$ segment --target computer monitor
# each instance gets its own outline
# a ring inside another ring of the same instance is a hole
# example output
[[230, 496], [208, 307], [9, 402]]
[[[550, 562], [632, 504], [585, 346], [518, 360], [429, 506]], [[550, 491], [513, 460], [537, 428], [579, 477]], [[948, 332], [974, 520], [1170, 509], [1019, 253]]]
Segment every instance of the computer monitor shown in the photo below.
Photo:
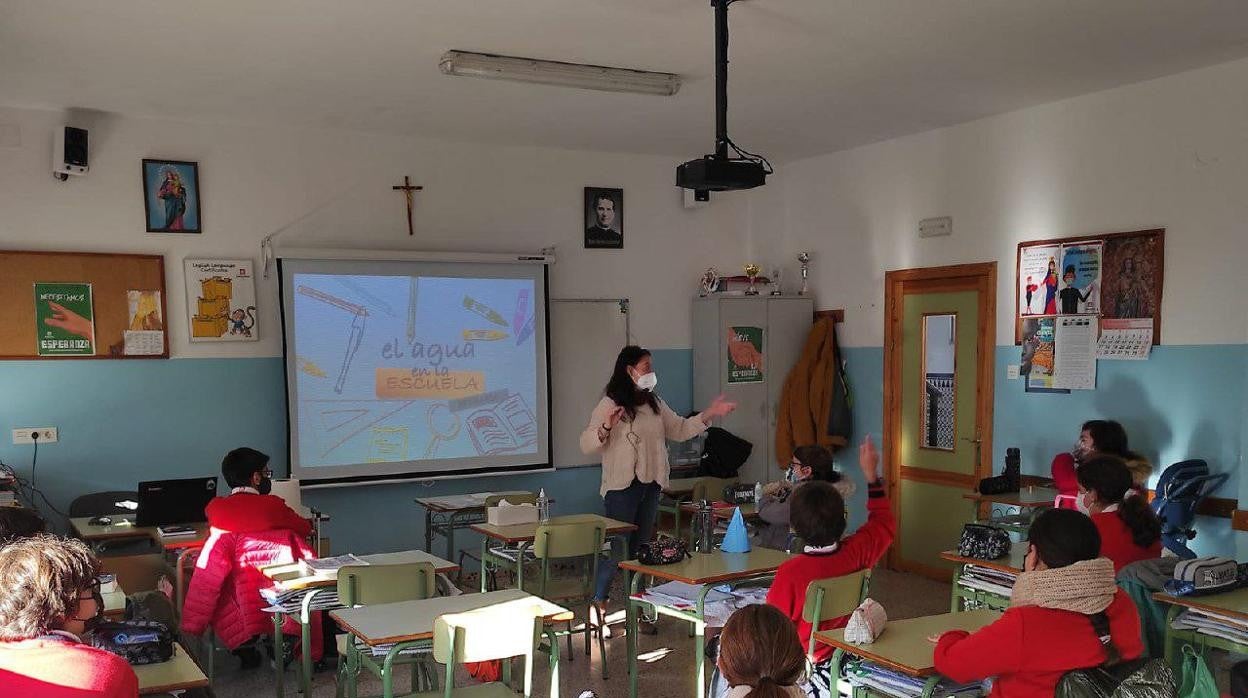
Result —
[[141, 527], [206, 522], [205, 506], [217, 495], [217, 477], [199, 477], [194, 478], [141, 482], [138, 487], [138, 505], [135, 524]]

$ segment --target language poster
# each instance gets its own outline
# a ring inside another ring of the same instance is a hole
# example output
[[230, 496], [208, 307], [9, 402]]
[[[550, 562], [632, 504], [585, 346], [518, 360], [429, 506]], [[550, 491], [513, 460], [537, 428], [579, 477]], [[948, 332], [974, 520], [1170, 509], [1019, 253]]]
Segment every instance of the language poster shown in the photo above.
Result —
[[1096, 314], [1100, 312], [1101, 263], [1103, 246], [1101, 242], [1090, 242], [1064, 245], [1062, 249], [1061, 278], [1061, 289], [1058, 293], [1060, 313], [1065, 315], [1082, 314]]
[[754, 383], [763, 381], [763, 366], [764, 362], [763, 347], [763, 329], [758, 327], [730, 327], [728, 333], [728, 371], [727, 382], [731, 384], [740, 383]]
[[1022, 317], [1040, 315], [1056, 315], [1059, 284], [1058, 260], [1061, 256], [1061, 249], [1059, 245], [1024, 246], [1019, 252], [1018, 278], [1019, 286], [1018, 296], [1019, 302], [1018, 316]]
[[1020, 367], [1020, 374], [1024, 379], [1025, 392], [1038, 392], [1069, 393], [1068, 389], [1056, 387], [1054, 381], [1056, 370], [1056, 339], [1055, 318], [1047, 317], [1022, 320], [1022, 353]]
[[246, 260], [185, 259], [184, 272], [191, 337], [192, 342], [256, 341], [259, 336], [256, 317], [256, 299], [252, 261]]
[[35, 282], [34, 287], [36, 318], [37, 356], [93, 356], [95, 352], [92, 286], [88, 283], [51, 283]]

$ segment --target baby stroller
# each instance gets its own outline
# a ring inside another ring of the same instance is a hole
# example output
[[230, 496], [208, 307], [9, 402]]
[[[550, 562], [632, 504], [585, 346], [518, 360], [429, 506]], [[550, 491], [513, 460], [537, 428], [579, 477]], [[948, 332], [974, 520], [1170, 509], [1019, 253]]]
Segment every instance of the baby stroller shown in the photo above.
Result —
[[1197, 536], [1193, 526], [1196, 510], [1202, 501], [1222, 485], [1230, 477], [1227, 473], [1211, 474], [1205, 460], [1194, 459], [1173, 464], [1164, 470], [1157, 484], [1151, 508], [1161, 521], [1162, 527], [1161, 539], [1163, 547], [1183, 559], [1196, 558], [1196, 553], [1187, 547], [1187, 542]]

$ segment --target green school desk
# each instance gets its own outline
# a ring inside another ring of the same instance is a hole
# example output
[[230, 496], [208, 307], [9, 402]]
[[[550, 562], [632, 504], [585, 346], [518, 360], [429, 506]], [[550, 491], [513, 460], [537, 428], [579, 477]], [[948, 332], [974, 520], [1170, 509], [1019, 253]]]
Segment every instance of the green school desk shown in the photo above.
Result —
[[180, 694], [190, 689], [206, 687], [210, 684], [208, 679], [180, 644], [175, 642], [173, 657], [168, 661], [160, 663], [133, 667], [139, 683], [139, 695], [164, 694]]
[[[510, 606], [520, 608], [537, 606], [547, 622], [566, 622], [573, 617], [572, 611], [520, 590], [503, 590], [492, 592], [367, 606], [332, 611], [331, 615], [344, 630], [370, 647], [393, 644], [382, 663], [383, 671], [382, 681], [385, 698], [394, 696], [392, 672], [387, 668], [402, 651], [432, 637], [435, 619], [442, 615]], [[348, 684], [346, 691], [348, 696], [355, 696], [355, 677], [360, 661], [360, 651], [352, 638], [347, 642]], [[560, 649], [553, 636], [548, 636], [550, 643], [550, 664], [556, 688]]]
[[432, 553], [433, 537], [435, 533], [444, 537], [446, 541], [446, 559], [455, 559], [456, 549], [454, 543], [455, 530], [464, 528], [486, 521], [485, 502], [490, 496], [517, 494], [533, 494], [527, 491], [500, 491], [422, 498], [416, 498], [414, 502], [425, 509], [425, 551]]
[[940, 553], [940, 558], [957, 564], [958, 568], [951, 586], [951, 612], [962, 611], [966, 602], [973, 602], [990, 609], [1003, 610], [1009, 607], [1010, 597], [961, 585], [960, 580], [965, 572], [967, 565], [974, 565], [1015, 575], [1022, 574], [1028, 546], [1027, 542], [1014, 542], [1007, 557], [991, 561], [960, 556], [956, 550], [951, 550]]
[[[724, 583], [771, 578], [782, 563], [791, 557], [787, 552], [758, 547], [747, 553], [694, 553], [691, 558], [674, 564], [649, 566], [634, 560], [621, 562], [618, 567], [628, 571], [627, 631], [629, 688], [629, 698], [637, 698], [638, 667], [637, 662], [638, 615], [643, 606], [649, 606], [657, 613], [683, 620], [692, 624], [694, 631], [694, 644], [695, 698], [702, 698], [706, 695], [705, 658], [705, 597], [713, 586]], [[677, 581], [702, 587], [697, 602], [691, 607], [678, 607], [655, 603], [638, 598], [641, 579], [647, 576], [667, 581]]]
[[[264, 566], [260, 571], [282, 590], [307, 589], [301, 600], [299, 614], [290, 614], [300, 625], [301, 647], [311, 647], [311, 619], [314, 612], [311, 607], [319, 593], [324, 590], [336, 590], [338, 573], [310, 575], [304, 574], [298, 563]], [[415, 550], [358, 556], [370, 565], [385, 565], [430, 562], [437, 573], [449, 574], [459, 570], [457, 565], [423, 551]], [[310, 652], [303, 652], [301, 659], [301, 688], [304, 696], [309, 696], [313, 664]], [[273, 612], [275, 657], [282, 657], [284, 640], [281, 630], [285, 613]], [[276, 671], [277, 696], [284, 696], [284, 670], [279, 667]]]
[[[815, 632], [816, 641], [834, 648], [832, 676], [839, 676], [846, 655], [858, 657], [913, 677], [926, 679], [923, 697], [930, 696], [940, 679], [934, 668], [934, 644], [928, 640], [930, 636], [953, 630], [977, 631], [998, 619], [1002, 613], [992, 610], [978, 610], [945, 614], [888, 622], [880, 636], [874, 643], [862, 645], [851, 644], [844, 640], [844, 629]], [[863, 695], [859, 690], [855, 690], [855, 695]]]
[[[470, 529], [482, 535], [480, 589], [483, 593], [487, 590], [486, 579], [487, 552], [491, 541], [496, 541], [506, 545], [517, 545], [517, 575], [523, 575], [525, 552], [535, 538], [539, 522], [530, 523], [499, 526], [486, 523], [472, 525]], [[597, 515], [571, 515], [576, 518], [578, 525], [586, 526], [603, 525], [604, 537], [617, 536], [635, 531], [637, 525]], [[551, 517], [549, 523], [555, 524], [568, 517]]]
[[134, 525], [134, 518], [130, 516], [111, 516], [112, 523], [108, 525], [94, 525], [89, 523], [92, 517], [78, 517], [70, 519], [72, 529], [77, 536], [93, 546], [106, 541], [140, 538], [149, 538], [167, 554], [174, 558], [175, 580], [175, 611], [180, 615], [185, 592], [186, 565], [203, 546], [209, 537], [209, 530], [206, 523], [196, 523], [190, 524], [196, 531], [194, 536], [162, 538], [155, 527], [139, 527]]
[[964, 493], [963, 497], [979, 504], [999, 504], [1020, 509], [1020, 514], [983, 519], [981, 523], [990, 524], [1025, 535], [1030, 524], [1042, 509], [1053, 508], [1058, 492], [1055, 488], [1025, 486], [1018, 492], [1009, 492], [992, 495], [987, 495], [976, 492]]
[[1241, 588], [1226, 593], [1203, 596], [1175, 597], [1160, 591], [1152, 596], [1155, 600], [1169, 605], [1165, 631], [1165, 659], [1176, 671], [1180, 669], [1181, 658], [1176, 650], [1180, 643], [1187, 643], [1200, 648], [1212, 647], [1239, 654], [1248, 654], [1248, 644], [1199, 632], [1193, 629], [1181, 630], [1173, 628], [1173, 622], [1184, 609], [1197, 609], [1229, 617], [1248, 626], [1248, 588]]

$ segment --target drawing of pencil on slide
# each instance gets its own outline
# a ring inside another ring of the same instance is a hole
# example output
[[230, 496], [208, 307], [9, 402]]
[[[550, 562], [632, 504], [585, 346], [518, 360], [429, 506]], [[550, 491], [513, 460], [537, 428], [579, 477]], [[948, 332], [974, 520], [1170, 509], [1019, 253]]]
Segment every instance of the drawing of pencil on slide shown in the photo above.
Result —
[[342, 366], [334, 386], [335, 393], [342, 394], [347, 374], [362, 341], [367, 318], [369, 314], [367, 308], [326, 293], [322, 291], [301, 285], [296, 291], [301, 294], [347, 311], [353, 315], [346, 349], [344, 353]]

